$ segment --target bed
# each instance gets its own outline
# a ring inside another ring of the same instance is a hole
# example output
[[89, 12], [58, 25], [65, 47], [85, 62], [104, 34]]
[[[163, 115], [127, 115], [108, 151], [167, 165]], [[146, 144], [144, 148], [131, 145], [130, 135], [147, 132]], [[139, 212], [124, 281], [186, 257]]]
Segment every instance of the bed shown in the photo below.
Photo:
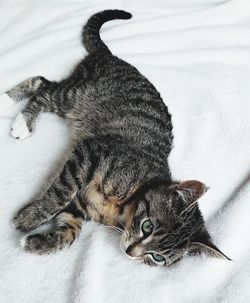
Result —
[[79, 238], [70, 248], [49, 256], [38, 256], [25, 253], [20, 246], [21, 233], [13, 229], [10, 222], [18, 209], [32, 198], [46, 182], [47, 178], [56, 170], [57, 164], [67, 150], [70, 143], [69, 131], [64, 121], [52, 114], [41, 114], [34, 133], [28, 140], [15, 140], [10, 134], [10, 124], [24, 104], [12, 105], [0, 112], [0, 275], [0, 302], [7, 303], [49, 302], [54, 303], [111, 303], [116, 302], [125, 303], [201, 303], [243, 303], [250, 302], [250, 183], [250, 37], [250, 2], [246, 0], [223, 1], [219, 0], [119, 0], [115, 1], [53, 0], [9, 0], [0, 2], [0, 93], [4, 92], [19, 82], [30, 76], [42, 75], [51, 80], [58, 80], [64, 77], [86, 53], [80, 42], [81, 28], [91, 14], [109, 8], [125, 9], [133, 14], [133, 19], [112, 21], [103, 26], [101, 35], [114, 54], [134, 65], [151, 80], [160, 92], [172, 115], [174, 130], [174, 147], [169, 158], [170, 165], [173, 177], [179, 180], [196, 179], [205, 183], [210, 188], [199, 201], [208, 229], [215, 243], [232, 261], [210, 258], [206, 256], [187, 257], [170, 268], [151, 267], [133, 262], [122, 253], [119, 247], [119, 236], [116, 232], [95, 223], [87, 223]]

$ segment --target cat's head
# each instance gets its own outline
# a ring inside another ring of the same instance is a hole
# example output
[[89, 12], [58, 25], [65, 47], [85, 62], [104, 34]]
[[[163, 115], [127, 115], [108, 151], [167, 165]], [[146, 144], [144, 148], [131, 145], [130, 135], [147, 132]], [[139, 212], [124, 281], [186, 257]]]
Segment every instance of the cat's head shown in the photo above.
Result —
[[183, 257], [188, 254], [199, 254], [204, 252], [212, 256], [218, 257], [227, 258], [211, 241], [210, 237], [205, 227], [202, 215], [198, 207], [197, 200], [206, 190], [205, 184], [192, 180], [183, 182], [175, 183], [171, 185], [161, 184], [147, 190], [141, 195], [136, 204], [132, 201], [133, 208], [129, 207], [126, 216], [125, 224], [126, 229], [123, 233], [121, 239], [121, 247], [129, 256], [140, 261], [150, 265], [154, 265], [169, 266]]

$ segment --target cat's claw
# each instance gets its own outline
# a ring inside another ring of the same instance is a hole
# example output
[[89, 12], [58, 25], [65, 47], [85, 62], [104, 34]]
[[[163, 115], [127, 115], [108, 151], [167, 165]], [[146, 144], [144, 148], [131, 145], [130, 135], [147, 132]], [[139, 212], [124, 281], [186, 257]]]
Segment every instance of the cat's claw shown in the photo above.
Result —
[[32, 132], [29, 129], [24, 118], [22, 113], [19, 113], [16, 118], [12, 124], [11, 129], [11, 134], [14, 138], [19, 139], [24, 139], [30, 136]]

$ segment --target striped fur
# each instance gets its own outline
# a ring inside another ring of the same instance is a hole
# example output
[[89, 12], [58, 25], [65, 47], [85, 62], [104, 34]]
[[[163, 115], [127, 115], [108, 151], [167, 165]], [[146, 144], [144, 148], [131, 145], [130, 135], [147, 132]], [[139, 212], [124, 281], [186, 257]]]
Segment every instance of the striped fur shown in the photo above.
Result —
[[[75, 143], [75, 147], [69, 155], [59, 175], [53, 181], [46, 193], [32, 201], [17, 213], [14, 219], [14, 225], [23, 232], [28, 232], [49, 221], [53, 223], [51, 231], [33, 234], [25, 238], [24, 247], [29, 252], [43, 254], [55, 251], [71, 244], [79, 234], [84, 220], [92, 220], [114, 226], [119, 225], [118, 217], [123, 220], [127, 230], [123, 234], [121, 240], [125, 250], [132, 256], [133, 251], [140, 252], [140, 257], [147, 265], [154, 262], [147, 256], [151, 250], [163, 253], [167, 265], [180, 258], [189, 247], [192, 239], [201, 239], [198, 235], [205, 230], [203, 220], [196, 204], [183, 215], [183, 211], [203, 192], [201, 183], [192, 180], [187, 189], [172, 187], [178, 183], [172, 181], [167, 159], [172, 147], [172, 128], [171, 117], [158, 92], [152, 84], [134, 67], [113, 55], [100, 38], [99, 29], [104, 22], [114, 19], [128, 19], [132, 16], [127, 12], [116, 10], [107, 10], [91, 17], [84, 28], [82, 37], [83, 43], [89, 53], [75, 68], [69, 76], [58, 82], [47, 80], [41, 76], [28, 79], [6, 93], [16, 101], [28, 97], [27, 104], [22, 111], [22, 116], [25, 120], [29, 131], [33, 131], [38, 115], [42, 112], [53, 112], [65, 119], [70, 126]], [[140, 225], [145, 218], [150, 218], [156, 228], [150, 237], [141, 236]], [[191, 192], [194, 184], [199, 188], [198, 194], [184, 195], [185, 190]]]
[[90, 18], [84, 28], [83, 27], [82, 40], [83, 44], [88, 52], [90, 53], [99, 50], [110, 53], [110, 51], [108, 48], [100, 38], [99, 31], [102, 25], [106, 22], [115, 19], [129, 19], [133, 16], [129, 13], [124, 11], [118, 10], [108, 10], [101, 12], [94, 15]]

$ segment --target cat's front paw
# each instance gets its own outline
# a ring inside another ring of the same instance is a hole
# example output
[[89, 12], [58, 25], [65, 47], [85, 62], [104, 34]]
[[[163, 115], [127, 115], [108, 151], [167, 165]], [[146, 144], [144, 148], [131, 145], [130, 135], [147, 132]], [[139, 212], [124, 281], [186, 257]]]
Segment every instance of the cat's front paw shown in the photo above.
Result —
[[25, 209], [20, 210], [14, 218], [13, 221], [13, 227], [20, 230], [24, 232], [27, 232], [37, 227], [38, 225], [31, 212], [28, 208], [23, 208]]
[[24, 139], [30, 136], [32, 132], [31, 131], [28, 126], [24, 117], [22, 113], [19, 113], [12, 124], [11, 129], [11, 134], [14, 138], [19, 139]]
[[54, 244], [53, 234], [49, 233], [45, 234], [34, 234], [26, 236], [24, 236], [21, 240], [21, 245], [24, 250], [30, 253], [38, 254], [42, 255], [43, 254], [47, 254], [51, 253], [55, 250], [55, 246], [54, 248], [56, 241]]

